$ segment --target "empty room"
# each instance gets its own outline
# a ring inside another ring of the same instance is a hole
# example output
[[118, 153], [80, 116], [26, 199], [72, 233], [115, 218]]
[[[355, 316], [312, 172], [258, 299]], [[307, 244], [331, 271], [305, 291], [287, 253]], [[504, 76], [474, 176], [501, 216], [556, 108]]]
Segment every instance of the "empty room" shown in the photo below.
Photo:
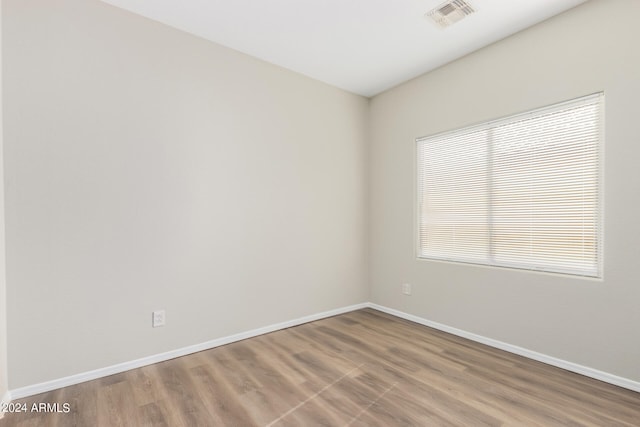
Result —
[[0, 173], [0, 427], [75, 426], [636, 426], [640, 424], [640, 260], [640, 38], [639, 0], [233, 0], [1, 0]]

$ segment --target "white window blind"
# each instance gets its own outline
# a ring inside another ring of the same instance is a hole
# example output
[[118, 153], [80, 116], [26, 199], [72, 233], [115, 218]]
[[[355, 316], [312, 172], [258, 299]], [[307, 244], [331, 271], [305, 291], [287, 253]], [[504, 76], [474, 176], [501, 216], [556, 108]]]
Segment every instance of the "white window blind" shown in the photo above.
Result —
[[599, 277], [601, 273], [600, 167], [599, 163], [602, 135], [602, 94], [597, 94], [475, 126], [417, 140], [418, 184], [418, 257]]

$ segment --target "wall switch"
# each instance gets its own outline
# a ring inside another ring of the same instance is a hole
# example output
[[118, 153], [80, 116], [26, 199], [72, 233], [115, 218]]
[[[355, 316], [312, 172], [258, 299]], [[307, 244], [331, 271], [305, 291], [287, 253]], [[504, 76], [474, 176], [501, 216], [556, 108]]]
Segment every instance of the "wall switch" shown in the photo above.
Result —
[[160, 327], [165, 325], [166, 318], [165, 314], [165, 310], [158, 310], [152, 312], [152, 327]]
[[411, 286], [412, 285], [408, 283], [404, 283], [403, 285], [402, 283], [402, 293], [406, 295], [411, 295], [411, 290], [412, 292]]

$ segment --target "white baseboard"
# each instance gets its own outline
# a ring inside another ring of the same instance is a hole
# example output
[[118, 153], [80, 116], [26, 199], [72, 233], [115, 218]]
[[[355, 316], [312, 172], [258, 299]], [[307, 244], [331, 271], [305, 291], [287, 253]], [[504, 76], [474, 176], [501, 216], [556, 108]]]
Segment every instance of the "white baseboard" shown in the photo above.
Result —
[[368, 307], [369, 303], [361, 303], [307, 316], [284, 322], [201, 343], [119, 364], [69, 376], [54, 380], [11, 390], [8, 396], [12, 399], [18, 399], [76, 384], [100, 378], [160, 362], [243, 340], [257, 336], [311, 322]]
[[363, 303], [315, 314], [221, 338], [155, 355], [50, 381], [24, 387], [8, 391], [2, 398], [2, 402], [7, 403], [14, 399], [18, 399], [115, 374], [209, 349], [314, 321], [365, 308], [371, 308], [420, 324], [465, 338], [570, 371], [638, 392], [640, 392], [640, 382], [635, 381], [553, 357], [520, 347], [435, 322], [410, 314], [373, 303]]
[[432, 321], [380, 305], [369, 303], [369, 307], [392, 315], [401, 318], [458, 336], [499, 349], [522, 356], [592, 378], [618, 386], [638, 392], [640, 392], [640, 382], [635, 381], [571, 362], [560, 359], [517, 346], [462, 330]]

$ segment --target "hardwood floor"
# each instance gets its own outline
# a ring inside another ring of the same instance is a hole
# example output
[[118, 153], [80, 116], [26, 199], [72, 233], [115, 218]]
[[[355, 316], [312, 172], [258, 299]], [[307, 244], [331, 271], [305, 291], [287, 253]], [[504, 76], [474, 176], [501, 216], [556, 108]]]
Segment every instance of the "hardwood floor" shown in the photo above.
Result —
[[365, 309], [261, 336], [221, 347], [20, 400], [30, 408], [35, 403], [70, 403], [70, 413], [42, 413], [6, 414], [0, 425], [8, 427], [63, 426], [339, 426], [634, 426], [640, 426], [640, 394], [460, 338], [369, 309]]

